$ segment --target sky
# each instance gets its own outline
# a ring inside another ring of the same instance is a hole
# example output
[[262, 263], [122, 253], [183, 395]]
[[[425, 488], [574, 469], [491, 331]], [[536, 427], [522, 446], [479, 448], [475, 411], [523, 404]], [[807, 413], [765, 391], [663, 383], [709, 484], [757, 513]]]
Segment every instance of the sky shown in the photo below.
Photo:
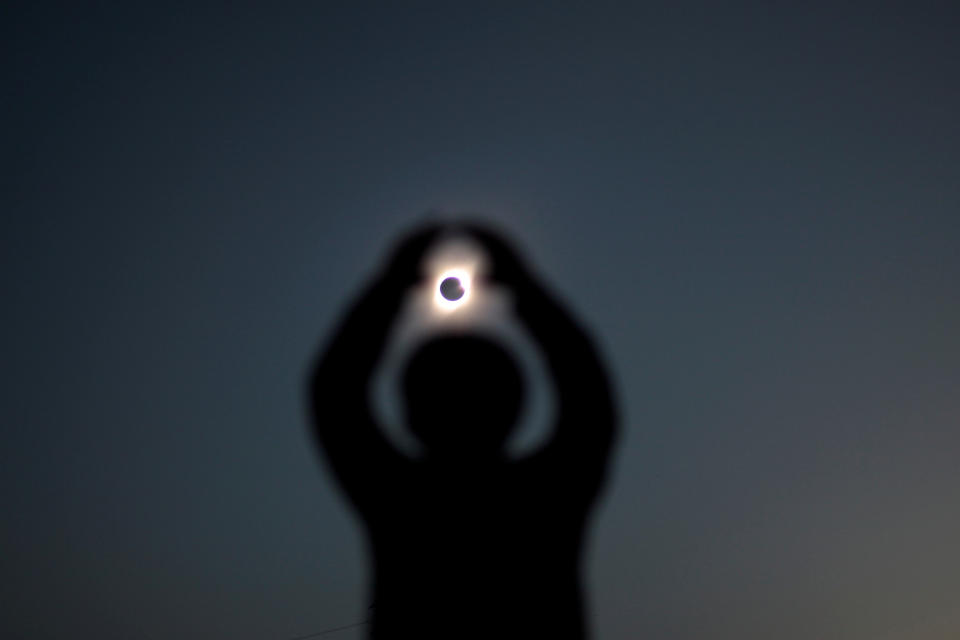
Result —
[[[596, 338], [615, 381], [624, 424], [607, 491], [595, 511], [585, 563], [591, 625], [598, 639], [953, 640], [960, 631], [960, 288], [960, 50], [960, 13], [949, 3], [335, 3], [14, 3], [0, 10], [3, 57], [0, 222], [3, 369], [0, 387], [0, 594], [3, 638], [215, 638], [281, 640], [359, 621], [365, 617], [367, 565], [362, 529], [317, 458], [308, 429], [303, 386], [308, 363], [396, 238], [432, 211], [477, 213], [505, 229]], [[362, 637], [360, 627], [325, 636], [341, 640]]]

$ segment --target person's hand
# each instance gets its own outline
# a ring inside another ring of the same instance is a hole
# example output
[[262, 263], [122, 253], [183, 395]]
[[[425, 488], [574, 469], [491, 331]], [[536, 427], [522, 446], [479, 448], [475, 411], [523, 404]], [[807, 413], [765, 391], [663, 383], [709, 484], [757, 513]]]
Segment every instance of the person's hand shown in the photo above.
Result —
[[501, 233], [488, 226], [478, 223], [469, 222], [458, 225], [458, 229], [462, 230], [464, 234], [478, 242], [490, 258], [490, 268], [487, 276], [490, 281], [507, 286], [513, 289], [523, 289], [532, 283], [532, 276], [515, 248]]
[[437, 239], [446, 229], [445, 225], [438, 223], [428, 223], [417, 228], [410, 232], [398, 242], [387, 264], [385, 277], [405, 288], [416, 284], [420, 279], [422, 275], [421, 269], [424, 256]]

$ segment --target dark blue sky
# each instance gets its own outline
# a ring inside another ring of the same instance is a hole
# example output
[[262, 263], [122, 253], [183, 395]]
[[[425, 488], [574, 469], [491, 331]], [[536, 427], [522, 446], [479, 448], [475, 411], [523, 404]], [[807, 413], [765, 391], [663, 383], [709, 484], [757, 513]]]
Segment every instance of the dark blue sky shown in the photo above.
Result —
[[684, 3], [635, 6], [503, 2], [228, 6], [18, 3], [0, 12], [3, 54], [2, 225], [3, 366], [0, 465], [3, 638], [223, 638], [278, 640], [362, 619], [366, 568], [360, 530], [314, 456], [303, 410], [303, 378], [309, 358], [395, 236], [431, 209], [482, 212], [509, 229], [597, 336], [617, 380], [626, 423], [610, 488], [595, 521], [588, 560], [593, 626], [601, 640], [725, 638], [948, 640], [960, 633], [960, 392], [960, 59], [958, 11], [949, 2], [847, 5]]

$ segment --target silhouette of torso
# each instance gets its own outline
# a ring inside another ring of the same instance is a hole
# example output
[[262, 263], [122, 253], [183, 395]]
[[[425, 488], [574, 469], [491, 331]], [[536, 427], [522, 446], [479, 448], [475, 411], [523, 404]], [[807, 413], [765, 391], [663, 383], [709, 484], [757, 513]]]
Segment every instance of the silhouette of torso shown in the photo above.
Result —
[[581, 637], [583, 633], [579, 571], [581, 540], [593, 492], [601, 478], [585, 484], [583, 478], [564, 478], [545, 456], [518, 462], [505, 462], [478, 468], [428, 462], [397, 462], [387, 474], [378, 473], [388, 488], [369, 500], [360, 499], [356, 505], [370, 533], [374, 561], [375, 633], [389, 632], [390, 637], [477, 637], [497, 631], [499, 637], [525, 637], [550, 631], [549, 637]]

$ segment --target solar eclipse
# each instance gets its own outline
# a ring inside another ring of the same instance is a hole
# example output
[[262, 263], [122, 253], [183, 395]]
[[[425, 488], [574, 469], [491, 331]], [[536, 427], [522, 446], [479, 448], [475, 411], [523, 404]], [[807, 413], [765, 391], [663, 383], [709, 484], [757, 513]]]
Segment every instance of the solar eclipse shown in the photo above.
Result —
[[435, 304], [440, 310], [451, 311], [464, 305], [470, 299], [471, 275], [466, 269], [446, 269], [437, 277], [434, 299]]
[[448, 301], [455, 302], [464, 296], [465, 290], [460, 280], [454, 276], [449, 276], [442, 281], [439, 286], [441, 296]]

